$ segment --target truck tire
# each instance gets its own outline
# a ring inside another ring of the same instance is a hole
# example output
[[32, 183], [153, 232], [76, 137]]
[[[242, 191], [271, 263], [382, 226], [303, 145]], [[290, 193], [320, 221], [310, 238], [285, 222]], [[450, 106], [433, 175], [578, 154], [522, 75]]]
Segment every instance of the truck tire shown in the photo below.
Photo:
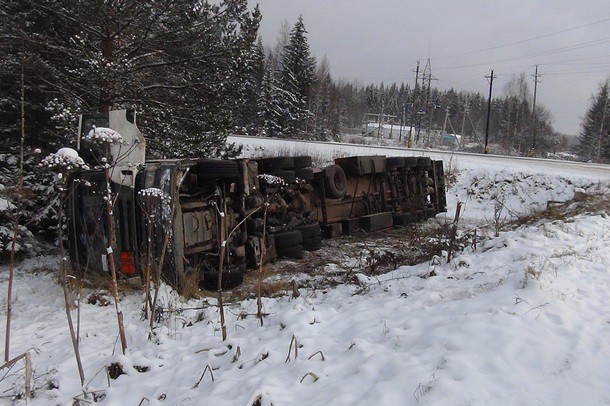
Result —
[[304, 155], [306, 156], [299, 156], [293, 157], [293, 163], [295, 168], [306, 168], [311, 166], [312, 164], [312, 160], [311, 156]]
[[239, 174], [237, 161], [209, 159], [198, 162], [195, 166], [197, 177], [203, 179], [224, 179], [237, 178]]
[[295, 168], [294, 173], [295, 171], [296, 178], [306, 181], [310, 181], [314, 179], [314, 174], [313, 169], [309, 168]]
[[308, 238], [319, 236], [321, 235], [321, 228], [318, 222], [310, 224], [307, 224], [295, 227], [295, 231], [296, 230], [300, 231], [303, 239], [304, 240]]
[[409, 168], [416, 167], [418, 163], [418, 158], [416, 157], [410, 156], [412, 157], [405, 157], [405, 167]]
[[294, 170], [276, 170], [272, 171], [269, 171], [268, 174], [279, 177], [283, 180], [288, 183], [294, 183], [296, 180], [296, 175]]
[[420, 168], [428, 168], [431, 166], [432, 162], [430, 157], [417, 157], [417, 167]]
[[386, 163], [387, 167], [389, 170], [401, 168], [405, 166], [405, 157], [399, 156], [395, 156], [391, 157], [387, 157], [386, 159]]
[[393, 220], [394, 226], [403, 226], [412, 222], [412, 216], [408, 213], [393, 213]]
[[269, 158], [264, 158], [259, 161], [262, 163], [263, 169], [266, 173], [270, 173], [270, 171], [275, 171], [285, 169], [293, 169], [295, 166], [294, 161], [292, 157], [273, 157]]
[[347, 181], [345, 173], [342, 168], [338, 165], [329, 165], [323, 169], [324, 178], [325, 190], [327, 197], [331, 198], [340, 199], [344, 197], [346, 193], [347, 185]]
[[[238, 269], [226, 270], [222, 272], [222, 286], [223, 290], [227, 289], [231, 289], [236, 287], [243, 283], [245, 269], [239, 268]], [[200, 283], [200, 288], [210, 291], [216, 291], [218, 288], [218, 273], [214, 274], [205, 274], [202, 281]]]
[[300, 244], [290, 246], [281, 248], [277, 246], [277, 253], [279, 258], [302, 259], [304, 254], [304, 247]]
[[322, 246], [322, 239], [320, 235], [308, 238], [304, 238], [302, 242], [303, 249], [306, 251], [314, 251], [319, 250]]
[[274, 242], [275, 240], [275, 245], [278, 250], [278, 255], [281, 247], [283, 248], [302, 243], [302, 236], [300, 230], [290, 230], [288, 231], [283, 231], [273, 234]]

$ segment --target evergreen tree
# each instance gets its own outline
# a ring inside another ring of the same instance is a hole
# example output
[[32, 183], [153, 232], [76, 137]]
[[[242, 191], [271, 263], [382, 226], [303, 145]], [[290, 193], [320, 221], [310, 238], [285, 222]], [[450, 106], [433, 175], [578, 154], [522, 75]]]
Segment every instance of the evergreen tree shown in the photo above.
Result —
[[333, 103], [332, 96], [334, 92], [333, 84], [330, 73], [329, 63], [327, 59], [323, 58], [316, 72], [316, 79], [310, 99], [310, 110], [312, 113], [313, 121], [311, 138], [322, 140], [327, 140], [338, 134], [337, 122], [335, 122], [336, 118], [333, 114]]
[[247, 0], [226, 0], [219, 2], [184, 0], [155, 0], [144, 2], [133, 0], [80, 1], [62, 0], [8, 0], [0, 14], [2, 55], [28, 55], [28, 78], [35, 82], [48, 110], [46, 125], [41, 125], [41, 131], [53, 132], [60, 138], [74, 128], [76, 113], [83, 111], [100, 111], [117, 108], [134, 107], [143, 113], [141, 122], [149, 141], [149, 150], [161, 155], [214, 155], [224, 146], [225, 134], [234, 124], [233, 112], [243, 103], [244, 85], [249, 72], [248, 56], [256, 39], [260, 15], [257, 9], [250, 13], [247, 8]]
[[284, 97], [283, 103], [284, 113], [284, 120], [283, 124], [286, 134], [292, 137], [301, 138], [306, 130], [307, 121], [310, 117], [309, 105], [312, 88], [315, 82], [315, 72], [316, 64], [315, 59], [310, 52], [302, 16], [300, 16], [289, 36], [289, 40], [283, 51], [280, 78], [283, 90], [289, 93], [292, 97]]
[[260, 124], [258, 132], [258, 135], [272, 137], [283, 137], [284, 135], [282, 124], [284, 120], [284, 111], [282, 106], [285, 105], [284, 98], [290, 95], [278, 86], [275, 78], [271, 72], [267, 71], [264, 76], [258, 101], [258, 119]]
[[580, 133], [579, 152], [582, 158], [588, 161], [591, 160], [598, 162], [610, 162], [610, 81], [607, 81], [600, 85], [597, 94], [593, 96], [591, 104], [583, 119], [582, 128]]
[[[203, 156], [221, 154], [225, 148], [225, 132], [233, 127], [234, 114], [243, 103], [250, 66], [249, 56], [256, 37], [260, 18], [259, 10], [247, 11], [247, 0], [202, 1], [182, 0], [154, 0], [145, 2], [134, 0], [5, 0], [0, 7], [0, 133], [0, 198], [7, 203], [0, 209], [0, 243], [4, 243], [8, 224], [14, 216], [14, 177], [20, 132], [20, 97], [22, 85], [25, 91], [25, 151], [40, 147], [45, 154], [63, 146], [74, 146], [76, 142], [77, 116], [81, 112], [134, 107], [140, 111], [139, 122], [148, 140], [149, 156]], [[56, 221], [50, 202], [53, 196], [44, 173], [36, 170], [35, 159], [30, 156], [26, 162], [25, 201], [20, 214], [32, 220], [22, 227], [22, 237], [51, 230]]]
[[259, 135], [261, 126], [259, 101], [261, 93], [263, 90], [263, 83], [265, 75], [265, 56], [261, 38], [253, 47], [251, 53], [248, 57], [249, 59], [247, 79], [244, 84], [244, 93], [243, 102], [237, 114], [237, 118], [238, 132], [244, 132], [249, 135]]

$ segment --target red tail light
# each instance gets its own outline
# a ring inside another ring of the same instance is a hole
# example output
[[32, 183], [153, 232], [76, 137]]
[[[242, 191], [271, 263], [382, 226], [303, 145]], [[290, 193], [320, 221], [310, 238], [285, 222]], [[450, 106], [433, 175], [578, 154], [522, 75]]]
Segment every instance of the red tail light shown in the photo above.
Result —
[[121, 263], [122, 269], [124, 274], [128, 275], [132, 275], [136, 273], [134, 257], [133, 252], [121, 252]]

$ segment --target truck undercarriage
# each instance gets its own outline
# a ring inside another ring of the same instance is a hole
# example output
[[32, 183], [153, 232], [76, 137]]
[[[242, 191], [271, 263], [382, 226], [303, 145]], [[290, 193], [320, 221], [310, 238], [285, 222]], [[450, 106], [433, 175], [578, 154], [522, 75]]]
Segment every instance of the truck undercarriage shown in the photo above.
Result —
[[[145, 161], [141, 152], [140, 162], [119, 163], [115, 161], [110, 172], [99, 169], [74, 172], [69, 180], [69, 199], [66, 209], [71, 262], [78, 272], [108, 273], [107, 241], [109, 226], [115, 229], [113, 249], [116, 267], [125, 278], [142, 278], [158, 272], [167, 283], [180, 288], [194, 283], [203, 288], [216, 290], [220, 274], [223, 287], [229, 288], [240, 284], [246, 271], [280, 258], [302, 259], [305, 251], [315, 251], [321, 247], [323, 239], [354, 233], [358, 230], [372, 231], [424, 220], [446, 210], [443, 163], [426, 157], [361, 156], [337, 158], [334, 164], [321, 168], [315, 167], [310, 156], [237, 159], [233, 160], [201, 159], [177, 159]], [[105, 199], [112, 199], [113, 224], [108, 224]], [[81, 147], [81, 156], [97, 156], [85, 147]]]

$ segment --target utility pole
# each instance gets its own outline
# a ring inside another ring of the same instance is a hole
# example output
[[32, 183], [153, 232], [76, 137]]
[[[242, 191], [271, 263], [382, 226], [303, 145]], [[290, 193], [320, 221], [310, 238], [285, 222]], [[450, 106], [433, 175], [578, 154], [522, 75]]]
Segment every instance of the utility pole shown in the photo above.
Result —
[[464, 107], [463, 117], [461, 129], [461, 133], [460, 134], [462, 138], [462, 149], [464, 149], [465, 145], [465, 129], [466, 119], [468, 112], [468, 104], [469, 103], [465, 102]]
[[537, 90], [537, 86], [540, 81], [538, 71], [538, 64], [535, 68], [534, 81], [533, 107], [532, 112], [532, 147], [530, 152], [530, 156], [533, 157], [535, 156], [536, 142], [536, 138], [537, 124], [538, 118], [536, 114], [536, 104]]
[[417, 61], [417, 66], [415, 71], [416, 75], [415, 80], [415, 87], [413, 93], [413, 98], [410, 115], [409, 132], [407, 147], [410, 148], [412, 147], [412, 133], [414, 122], [414, 117], [416, 110], [417, 103], [418, 97], [418, 88], [419, 74], [420, 60]]
[[492, 68], [490, 76], [485, 76], [489, 81], [490, 86], [489, 87], [489, 93], [487, 113], [485, 139], [484, 154], [488, 154], [489, 149], [488, 146], [489, 126], [490, 122], [491, 102], [492, 95], [493, 79], [497, 77], [495, 76], [494, 75], [494, 71]]
[[382, 95], [381, 108], [381, 114], [379, 118], [378, 138], [379, 140], [382, 136], [382, 132], [384, 121], [384, 100]]
[[[431, 69], [431, 63], [428, 57], [422, 78], [422, 87], [426, 87], [426, 99], [424, 105], [426, 106], [427, 112], [429, 115], [428, 119], [427, 136], [427, 144], [429, 144], [431, 135], [431, 131], [433, 119], [433, 113], [436, 106], [431, 103], [431, 80], [439, 80], [432, 76]], [[419, 139], [419, 129], [418, 131], [418, 141]]]
[[405, 107], [403, 103], [402, 106], [402, 114], [400, 122], [399, 139], [398, 138], [399, 144], [402, 140], [402, 134], [405, 118]]
[[448, 106], [446, 108], [444, 121], [442, 129], [443, 134], [444, 133], [446, 132], [446, 128], [447, 122], [449, 118], [450, 110]]

